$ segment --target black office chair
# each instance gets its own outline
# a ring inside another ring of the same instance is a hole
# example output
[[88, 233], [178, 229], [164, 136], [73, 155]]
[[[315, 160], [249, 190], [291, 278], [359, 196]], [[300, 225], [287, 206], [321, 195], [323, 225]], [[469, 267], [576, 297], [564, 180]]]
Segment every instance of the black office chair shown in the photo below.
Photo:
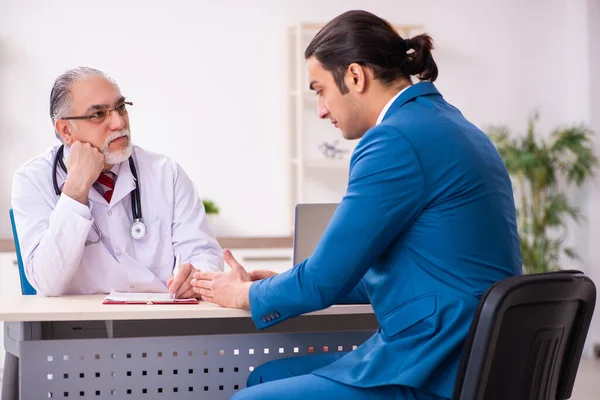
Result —
[[594, 283], [580, 271], [560, 271], [551, 273], [528, 275], [508, 278], [496, 283], [488, 289], [481, 299], [468, 335], [457, 377], [453, 396], [453, 400], [562, 400], [570, 398], [596, 301], [596, 289]]

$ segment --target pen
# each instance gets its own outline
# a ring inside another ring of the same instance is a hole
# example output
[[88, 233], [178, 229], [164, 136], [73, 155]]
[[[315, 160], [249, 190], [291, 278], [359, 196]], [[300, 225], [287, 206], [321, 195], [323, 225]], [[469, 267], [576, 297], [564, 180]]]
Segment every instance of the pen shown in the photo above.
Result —
[[[175, 261], [173, 271], [173, 275], [174, 279], [176, 277], [178, 272], [179, 272], [180, 262], [180, 254], [176, 254], [175, 257]], [[177, 298], [176, 297], [176, 292], [174, 292], [173, 295], [173, 299]]]

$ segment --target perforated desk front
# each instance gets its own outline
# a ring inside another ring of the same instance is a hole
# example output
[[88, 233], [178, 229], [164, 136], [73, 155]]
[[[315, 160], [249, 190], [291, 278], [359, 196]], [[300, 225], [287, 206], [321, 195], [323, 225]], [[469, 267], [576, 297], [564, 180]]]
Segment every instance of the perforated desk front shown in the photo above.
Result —
[[64, 398], [121, 399], [226, 399], [245, 386], [246, 378], [253, 368], [267, 361], [284, 357], [314, 353], [351, 350], [370, 336], [378, 325], [370, 306], [356, 305], [339, 305], [292, 319], [262, 331], [255, 329], [248, 312], [223, 308], [203, 302], [197, 305], [102, 305], [102, 295], [49, 298], [34, 296], [0, 296], [0, 320], [5, 321], [5, 346], [7, 351], [19, 357], [20, 399]]

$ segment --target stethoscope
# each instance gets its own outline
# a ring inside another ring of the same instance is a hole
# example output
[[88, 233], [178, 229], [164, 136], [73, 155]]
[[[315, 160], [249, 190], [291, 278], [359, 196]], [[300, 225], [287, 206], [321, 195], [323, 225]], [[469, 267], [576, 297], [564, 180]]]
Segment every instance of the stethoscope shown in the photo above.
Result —
[[[138, 180], [137, 171], [133, 159], [133, 155], [128, 158], [130, 169], [134, 178], [135, 187], [131, 193], [131, 204], [133, 221], [130, 227], [130, 235], [134, 240], [139, 240], [145, 237], [147, 230], [143, 221], [140, 196], [138, 184]], [[53, 174], [52, 178], [55, 192], [57, 196], [60, 196], [61, 192], [56, 179], [59, 164], [62, 170], [67, 174], [67, 170], [63, 160], [64, 145], [61, 145], [56, 154], [53, 166]], [[93, 228], [99, 238], [95, 241], [86, 241], [86, 246], [97, 243], [101, 240], [101, 233], [94, 220]]]

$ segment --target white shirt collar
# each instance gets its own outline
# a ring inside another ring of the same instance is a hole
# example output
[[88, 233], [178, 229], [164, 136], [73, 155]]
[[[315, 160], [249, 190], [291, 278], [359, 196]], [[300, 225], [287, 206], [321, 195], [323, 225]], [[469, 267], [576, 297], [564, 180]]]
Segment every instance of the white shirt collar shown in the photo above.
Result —
[[[116, 175], [118, 176], [120, 171], [120, 168], [122, 163], [119, 163], [119, 164], [112, 165], [114, 166], [109, 170], [112, 172]], [[128, 160], [127, 161], [128, 163]]]
[[412, 86], [407, 86], [407, 87], [401, 90], [391, 99], [388, 102], [384, 107], [377, 118], [376, 125], [378, 125], [381, 123], [387, 112], [391, 106], [395, 101], [407, 88], [411, 87]]

